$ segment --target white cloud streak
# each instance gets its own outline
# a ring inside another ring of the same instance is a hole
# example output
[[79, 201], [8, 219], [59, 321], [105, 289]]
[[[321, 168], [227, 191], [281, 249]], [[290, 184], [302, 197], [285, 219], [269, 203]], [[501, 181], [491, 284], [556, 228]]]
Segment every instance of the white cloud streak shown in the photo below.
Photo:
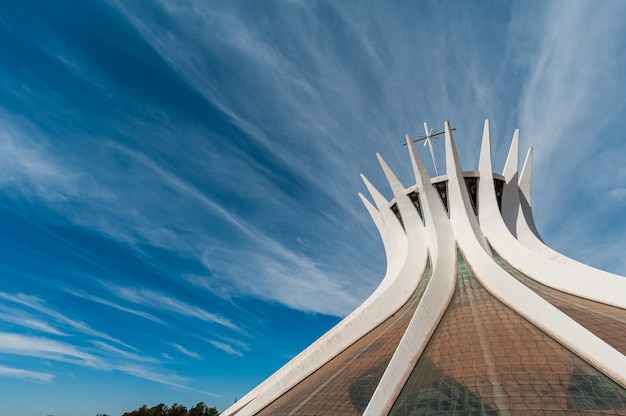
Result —
[[[158, 166], [143, 155], [133, 151], [116, 146], [119, 149], [144, 165], [174, 187], [182, 195], [186, 195], [197, 200], [224, 221], [231, 225], [253, 243], [253, 251], [246, 253], [243, 247], [238, 247], [239, 253], [231, 252], [225, 258], [245, 257], [260, 265], [264, 272], [261, 276], [270, 277], [260, 281], [253, 281], [248, 270], [238, 273], [229, 273], [228, 282], [223, 281], [224, 288], [230, 287], [234, 289], [231, 293], [245, 291], [270, 300], [278, 299], [282, 303], [295, 309], [310, 310], [339, 315], [346, 314], [349, 307], [358, 303], [358, 298], [342, 288], [339, 283], [323, 272], [309, 259], [287, 248], [277, 240], [258, 230], [254, 224], [230, 213], [208, 198], [198, 190]], [[310, 302], [310, 293], [306, 290], [314, 287], [319, 294], [318, 301], [315, 305]], [[163, 245], [163, 235], [158, 235], [150, 242]], [[181, 241], [171, 247], [181, 249]], [[202, 281], [195, 278], [195, 282], [202, 286]], [[307, 281], [305, 287], [300, 284]]]
[[[89, 173], [56, 159], [51, 150], [42, 145], [32, 145], [40, 136], [35, 129], [7, 118], [7, 124], [11, 129], [0, 143], [5, 158], [12, 162], [3, 164], [6, 174], [0, 184], [17, 188], [33, 197], [41, 198], [54, 208], [67, 215], [79, 225], [95, 229], [117, 240], [128, 243], [137, 248], [137, 243], [146, 242], [154, 246], [190, 256], [212, 267], [212, 263], [206, 263], [207, 247], [217, 247], [216, 256], [227, 261], [220, 265], [224, 279], [220, 282], [222, 293], [228, 296], [253, 295], [280, 302], [293, 308], [338, 315], [346, 314], [366, 293], [354, 295], [343, 288], [346, 275], [336, 274], [332, 276], [318, 268], [313, 260], [287, 247], [279, 240], [258, 229], [254, 223], [229, 212], [202, 192], [153, 161], [142, 153], [111, 142], [105, 145], [108, 150], [128, 158], [139, 172], [136, 177], [166, 189], [170, 196], [158, 196], [167, 199], [194, 201], [205, 215], [218, 221], [246, 242], [246, 246], [224, 245], [217, 235], [205, 232], [189, 219], [168, 213], [167, 204], [157, 204], [140, 199], [137, 203], [151, 205], [148, 211], [140, 206], [124, 205], [122, 201], [131, 202], [139, 194], [132, 189], [115, 191], [100, 182], [93, 172]], [[295, 275], [300, 276], [301, 281], [311, 282], [311, 286], [322, 292], [318, 301], [313, 302], [303, 287], [291, 284], [291, 291], [280, 290]], [[247, 256], [256, 267], [249, 266], [233, 275], [227, 270], [233, 258]], [[71, 208], [65, 201], [89, 207], [85, 212]], [[257, 266], [275, 274], [257, 276]], [[91, 300], [104, 304], [105, 300], [92, 297]], [[129, 198], [124, 198], [125, 192], [133, 195]], [[142, 317], [154, 320], [149, 314]], [[165, 207], [155, 212], [156, 206]], [[125, 310], [130, 313], [141, 313], [137, 311]], [[108, 303], [112, 307], [121, 307]]]
[[74, 346], [67, 343], [63, 343], [49, 339], [18, 334], [0, 332], [0, 352], [10, 354], [36, 357], [77, 364], [89, 367], [97, 367], [103, 365], [102, 360], [92, 354], [84, 352]]
[[178, 344], [174, 343], [173, 342], [172, 346], [181, 353], [197, 360], [203, 360], [202, 356], [197, 353], [191, 351]]
[[9, 367], [0, 365], [0, 376], [3, 377], [15, 378], [28, 380], [47, 383], [51, 382], [55, 378], [54, 374], [47, 373], [27, 370]]
[[163, 320], [158, 318], [155, 316], [146, 312], [134, 309], [121, 305], [115, 303], [97, 296], [72, 290], [68, 292], [75, 296], [94, 302], [99, 303], [124, 312], [141, 317], [148, 320], [158, 323], [162, 325], [167, 325]]
[[[624, 7], [612, 7], [616, 4], [576, 1], [568, 2], [555, 1], [546, 3], [540, 19], [534, 17], [533, 31], [536, 37], [536, 50], [528, 59], [529, 78], [524, 89], [520, 113], [521, 123], [531, 143], [541, 151], [537, 152], [538, 164], [549, 158], [566, 143], [577, 144], [586, 135], [599, 131], [624, 108], [619, 97], [613, 90], [615, 87], [624, 88], [612, 77], [623, 70], [619, 53], [621, 38], [615, 34], [621, 32], [622, 20], [620, 16], [626, 11]], [[568, 149], [568, 154], [580, 158], [586, 146], [574, 146]], [[525, 26], [519, 30], [530, 30]]]
[[243, 354], [242, 352], [235, 349], [232, 345], [222, 342], [214, 340], [206, 340], [206, 342], [210, 344], [214, 347], [227, 353], [228, 354], [238, 356], [242, 358]]
[[[68, 363], [90, 368], [101, 371], [119, 371], [140, 378], [180, 389], [199, 392], [217, 397], [216, 394], [196, 389], [185, 385], [190, 381], [173, 373], [147, 367], [145, 363], [158, 363], [158, 360], [148, 357], [141, 356], [132, 352], [122, 350], [98, 341], [92, 342], [99, 350], [122, 358], [122, 361], [110, 358], [106, 359], [93, 353], [86, 352], [68, 343], [64, 343], [45, 338], [12, 333], [0, 332], [0, 353], [32, 357]], [[55, 376], [49, 373], [13, 368], [0, 365], [0, 376], [11, 377], [43, 382], [50, 382]], [[202, 359], [194, 353], [177, 346], [178, 351], [197, 359]]]
[[140, 378], [169, 386], [177, 389], [197, 392], [203, 394], [213, 397], [221, 397], [217, 394], [184, 385], [189, 382], [189, 380], [174, 374], [155, 372], [141, 366], [130, 365], [119, 366], [118, 370], [130, 375]]
[[81, 333], [88, 335], [93, 336], [111, 341], [123, 346], [130, 348], [127, 344], [106, 334], [91, 328], [83, 322], [77, 321], [64, 315], [56, 310], [46, 305], [45, 301], [35, 296], [20, 293], [16, 294], [11, 294], [3, 292], [0, 292], [0, 298], [21, 305], [26, 306], [54, 320], [60, 324], [63, 324]]
[[105, 343], [101, 341], [90, 341], [95, 346], [102, 352], [111, 353], [116, 356], [136, 362], [160, 363], [160, 361], [145, 354], [141, 354], [134, 351], [126, 351]]
[[59, 336], [65, 336], [66, 334], [54, 327], [48, 323], [32, 317], [18, 309], [10, 308], [3, 308], [8, 312], [0, 312], [0, 321], [2, 321], [16, 325], [20, 327]]
[[192, 317], [201, 320], [219, 325], [234, 330], [238, 330], [237, 326], [228, 320], [218, 315], [212, 314], [196, 306], [188, 304], [176, 298], [148, 289], [140, 288], [142, 289], [123, 287], [105, 284], [108, 290], [116, 296], [127, 301], [157, 309], [164, 309], [183, 316]]

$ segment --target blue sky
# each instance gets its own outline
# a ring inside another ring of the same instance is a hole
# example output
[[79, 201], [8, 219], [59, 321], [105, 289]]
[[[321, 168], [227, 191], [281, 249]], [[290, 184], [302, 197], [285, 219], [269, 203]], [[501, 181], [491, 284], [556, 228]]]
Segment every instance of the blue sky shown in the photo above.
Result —
[[[0, 385], [0, 415], [79, 415], [105, 412], [113, 415], [145, 405], [177, 402], [189, 406], [201, 401], [223, 410], [356, 307], [373, 290], [384, 274], [385, 262], [381, 241], [356, 193], [365, 191], [358, 174], [363, 173], [389, 197], [374, 155], [379, 150], [407, 186], [413, 184], [403, 134], [419, 135], [424, 121], [437, 128], [450, 119], [465, 170], [476, 169], [483, 119], [491, 120], [495, 169], [502, 169], [514, 128], [521, 128], [521, 155], [532, 145], [535, 149], [533, 200], [538, 228], [549, 245], [568, 255], [607, 270], [626, 275], [626, 153], [625, 128], [626, 3], [619, 1], [526, 1], [512, 2], [410, 1], [385, 2], [265, 1], [5, 1], [0, 1]], [[443, 144], [435, 142], [439, 166], [443, 166]]]

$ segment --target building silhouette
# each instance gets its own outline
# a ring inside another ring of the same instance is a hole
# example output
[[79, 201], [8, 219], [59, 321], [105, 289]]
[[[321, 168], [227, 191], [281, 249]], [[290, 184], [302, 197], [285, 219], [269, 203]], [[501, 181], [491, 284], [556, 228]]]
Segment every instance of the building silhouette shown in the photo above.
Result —
[[528, 152], [523, 169], [518, 173], [518, 130], [514, 135], [502, 176], [492, 172], [489, 123], [485, 121], [478, 171], [462, 172], [449, 123], [445, 123], [446, 175], [430, 178], [409, 136], [406, 141], [417, 183], [406, 190], [381, 157], [377, 156], [395, 197], [389, 202], [363, 177], [375, 205], [360, 195], [380, 233], [387, 257], [386, 275], [374, 293], [350, 315], [222, 414], [227, 415], [412, 415], [626, 414], [626, 278], [594, 269], [555, 252], [543, 243], [532, 218], [530, 192], [532, 149]]

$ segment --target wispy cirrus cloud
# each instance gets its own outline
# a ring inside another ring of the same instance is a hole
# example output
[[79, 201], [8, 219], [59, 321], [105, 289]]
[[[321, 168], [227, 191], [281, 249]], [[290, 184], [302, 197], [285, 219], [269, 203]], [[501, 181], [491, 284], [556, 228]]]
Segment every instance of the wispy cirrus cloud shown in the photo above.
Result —
[[124, 306], [98, 296], [81, 292], [71, 290], [68, 292], [75, 296], [97, 303], [102, 304], [121, 311], [144, 318], [151, 321], [158, 323], [162, 325], [167, 325], [164, 321], [149, 313], [135, 309]]
[[0, 352], [7, 354], [30, 356], [77, 364], [89, 367], [97, 367], [103, 365], [103, 361], [98, 357], [90, 353], [83, 351], [71, 344], [66, 342], [61, 342], [46, 338], [19, 334], [2, 332], [0, 335]]
[[[174, 373], [148, 364], [159, 364], [158, 360], [114, 347], [98, 341], [91, 342], [98, 349], [88, 352], [67, 342], [61, 342], [47, 338], [30, 336], [21, 334], [0, 332], [0, 353], [22, 356], [33, 357], [76, 365], [104, 371], [119, 371], [137, 377], [180, 389], [200, 392], [217, 397], [214, 393], [199, 390], [188, 386], [189, 380]], [[19, 378], [33, 381], [48, 382], [52, 381], [56, 375], [50, 373], [14, 368], [0, 365], [0, 376]], [[201, 359], [198, 355], [174, 344], [176, 349], [192, 358]], [[101, 356], [97, 351], [105, 353]]]
[[[216, 241], [214, 236], [193, 234], [188, 238], [151, 231], [141, 234], [145, 236], [151, 234], [155, 237], [148, 240], [167, 248], [190, 252], [204, 263], [208, 270], [213, 269], [217, 263], [224, 279], [219, 281], [220, 294], [229, 296], [250, 295], [261, 296], [269, 300], [277, 300], [293, 308], [340, 315], [347, 313], [347, 309], [358, 302], [358, 298], [344, 288], [336, 274], [332, 276], [320, 269], [313, 260], [293, 250], [277, 239], [261, 230], [249, 219], [244, 219], [228, 211], [197, 189], [156, 164], [145, 156], [134, 151], [120, 148], [122, 152], [149, 168], [156, 176], [161, 177], [176, 190], [176, 194], [191, 198], [207, 208], [211, 214], [230, 227], [228, 233], [235, 232], [245, 243], [236, 247], [231, 247], [222, 241]], [[310, 302], [310, 297], [301, 285], [293, 282], [294, 277], [321, 292], [318, 298], [323, 300], [314, 304]], [[248, 258], [249, 262], [237, 264], [234, 271], [230, 260], [225, 264], [217, 260], [211, 260], [212, 256], [219, 259], [231, 259], [235, 257]], [[193, 283], [210, 289], [216, 284], [203, 281], [202, 277], [194, 276]], [[258, 275], [259, 266], [263, 272], [260, 280], [252, 280], [251, 275]], [[211, 246], [211, 250], [197, 251], [207, 245]], [[170, 245], [164, 245], [172, 238], [176, 240]]]
[[[4, 164], [5, 173], [3, 185], [44, 201], [51, 208], [67, 217], [77, 225], [101, 232], [111, 238], [128, 244], [142, 257], [148, 256], [139, 245], [146, 244], [175, 252], [217, 271], [222, 278], [219, 291], [230, 296], [262, 296], [269, 300], [277, 300], [293, 308], [340, 315], [347, 313], [366, 292], [354, 296], [344, 288], [346, 280], [353, 278], [348, 274], [334, 272], [330, 278], [328, 271], [321, 270], [313, 259], [259, 228], [251, 218], [244, 218], [225, 208], [217, 201], [167, 168], [158, 164], [144, 153], [110, 141], [101, 142], [98, 156], [103, 163], [125, 161], [125, 168], [133, 170], [133, 179], [111, 176], [109, 168], [105, 173], [78, 165], [64, 159], [48, 146], [34, 145], [42, 134], [28, 124], [7, 118], [7, 125], [12, 126], [2, 143], [4, 157], [13, 162]], [[288, 293], [281, 289], [294, 276], [294, 269], [302, 279], [325, 293], [315, 302], [297, 285], [293, 285]], [[265, 192], [279, 196], [271, 210], [279, 211], [289, 204], [273, 185], [265, 184]], [[204, 215], [177, 215], [168, 203], [169, 199], [181, 201], [187, 211], [200, 212]], [[250, 262], [237, 265], [232, 271], [232, 257], [249, 257]], [[239, 243], [223, 242], [220, 233], [227, 233]], [[162, 192], [156, 195], [145, 194], [142, 190], [160, 188]], [[258, 267], [262, 267], [275, 275], [257, 274]], [[209, 230], [205, 221], [196, 222], [203, 217], [210, 219], [212, 226]], [[358, 274], [368, 273], [364, 267]]]
[[85, 323], [68, 317], [51, 307], [47, 305], [45, 301], [38, 297], [22, 293], [12, 294], [0, 292], [0, 298], [18, 305], [25, 306], [56, 322], [81, 333], [92, 336], [111, 341], [123, 346], [131, 348], [127, 344], [105, 333], [93, 329]]
[[[524, 88], [520, 110], [521, 123], [528, 136], [527, 140], [540, 150], [536, 156], [538, 165], [547, 159], [554, 159], [554, 153], [565, 144], [582, 144], [568, 149], [567, 155], [581, 158], [586, 152], [582, 141], [593, 140], [593, 134], [602, 131], [606, 123], [623, 111], [624, 107], [620, 98], [623, 85], [613, 76], [620, 73], [624, 59], [618, 52], [622, 46], [621, 39], [614, 34], [621, 29], [621, 18], [626, 11], [623, 5], [616, 8], [607, 4], [597, 5], [590, 2], [578, 1], [570, 3], [555, 1], [541, 5], [540, 20], [536, 15], [526, 14], [518, 22], [518, 31], [528, 31], [527, 19], [535, 19], [534, 31], [528, 34], [534, 43], [525, 54], [528, 78]], [[557, 159], [560, 168], [568, 166]]]
[[181, 353], [197, 360], [201, 360], [203, 359], [201, 355], [192, 351], [191, 351], [180, 345], [175, 343], [171, 344], [175, 349]]
[[188, 386], [187, 384], [189, 380], [175, 374], [159, 372], [155, 372], [145, 367], [130, 364], [128, 365], [119, 366], [118, 370], [130, 375], [147, 380], [153, 381], [162, 384], [172, 387], [176, 389], [198, 392], [199, 393], [213, 397], [220, 397], [219, 395], [214, 393]]
[[111, 357], [116, 358], [122, 357], [121, 358], [135, 362], [144, 363], [142, 362], [153, 363], [159, 363], [159, 360], [149, 356], [146, 354], [141, 354], [135, 350], [131, 351], [121, 349], [105, 343], [101, 341], [91, 341], [91, 344], [97, 347], [101, 352], [105, 352], [108, 354], [112, 354]]
[[77, 194], [80, 188], [84, 186], [86, 178], [79, 173], [64, 168], [50, 156], [50, 149], [47, 138], [34, 126], [25, 120], [10, 116], [0, 109], [0, 120], [2, 124], [0, 132], [0, 186], [4, 188], [16, 188], [24, 196], [42, 198], [52, 203], [57, 203]]
[[[68, 342], [61, 342], [47, 338], [12, 333], [0, 332], [0, 353], [39, 358], [81, 366], [104, 371], [120, 371], [141, 378], [184, 390], [201, 391], [186, 385], [190, 381], [171, 372], [152, 365], [159, 364], [159, 360], [129, 351], [124, 351], [100, 341], [91, 342], [97, 349], [80, 348]], [[0, 365], [0, 376], [19, 378], [35, 381], [50, 382], [55, 378], [54, 374], [38, 371], [13, 368]], [[201, 357], [177, 344], [173, 344], [176, 349], [182, 353], [196, 359], [201, 359]], [[214, 393], [203, 392], [210, 395]]]
[[59, 330], [49, 323], [33, 317], [16, 308], [8, 308], [4, 307], [5, 312], [0, 312], [0, 321], [12, 324], [22, 328], [24, 328], [59, 336], [65, 336], [68, 335]]
[[51, 381], [55, 378], [55, 375], [50, 373], [40, 372], [27, 370], [0, 365], [0, 376], [2, 377], [15, 378], [35, 381], [47, 383]]
[[244, 353], [236, 349], [231, 345], [227, 343], [215, 340], [208, 340], [207, 338], [206, 342], [210, 344], [214, 347], [231, 355], [242, 357]]
[[228, 320], [218, 315], [210, 313], [199, 307], [187, 303], [174, 297], [166, 295], [150, 289], [142, 288], [133, 288], [110, 285], [105, 284], [106, 288], [114, 295], [129, 302], [155, 308], [162, 309], [182, 315], [213, 323], [234, 330], [238, 330], [237, 326]]

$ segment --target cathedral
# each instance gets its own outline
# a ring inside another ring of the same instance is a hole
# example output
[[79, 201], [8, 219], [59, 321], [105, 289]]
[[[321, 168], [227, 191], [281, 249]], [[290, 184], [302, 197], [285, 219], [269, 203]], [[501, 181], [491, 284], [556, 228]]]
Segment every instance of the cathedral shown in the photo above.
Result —
[[408, 135], [406, 141], [416, 183], [406, 189], [379, 155], [379, 160], [394, 196], [390, 202], [363, 176], [372, 201], [360, 195], [381, 236], [387, 259], [386, 274], [375, 291], [352, 313], [224, 412], [224, 416], [329, 415], [559, 415], [626, 414], [626, 279], [582, 264], [545, 246], [534, 224], [530, 194], [532, 149], [528, 151], [522, 170], [518, 169], [518, 130], [514, 134], [502, 175], [492, 171], [489, 122], [485, 120], [478, 171], [462, 171], [451, 128], [445, 123], [446, 174], [431, 178]]

